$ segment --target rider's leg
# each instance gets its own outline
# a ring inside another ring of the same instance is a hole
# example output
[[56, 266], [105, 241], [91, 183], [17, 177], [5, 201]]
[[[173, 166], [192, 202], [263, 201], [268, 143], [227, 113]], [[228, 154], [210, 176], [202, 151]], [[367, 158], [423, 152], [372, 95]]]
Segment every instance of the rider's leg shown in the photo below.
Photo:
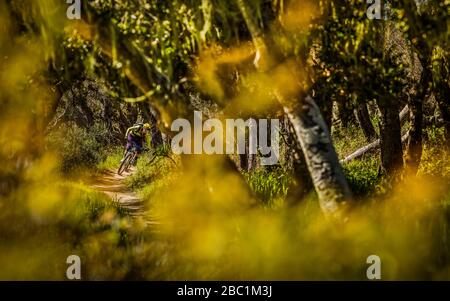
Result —
[[[139, 156], [141, 154], [143, 147], [142, 142], [137, 140], [135, 140], [134, 139], [133, 144]], [[138, 155], [133, 163], [133, 165], [136, 165], [138, 157]]]
[[123, 154], [123, 158], [121, 160], [121, 164], [125, 158], [126, 154], [130, 151], [133, 145], [133, 139], [131, 135], [129, 134], [127, 138], [127, 143]]
[[135, 144], [136, 151], [137, 151], [139, 155], [142, 151], [143, 149], [143, 147], [142, 142], [138, 141], [136, 141]]

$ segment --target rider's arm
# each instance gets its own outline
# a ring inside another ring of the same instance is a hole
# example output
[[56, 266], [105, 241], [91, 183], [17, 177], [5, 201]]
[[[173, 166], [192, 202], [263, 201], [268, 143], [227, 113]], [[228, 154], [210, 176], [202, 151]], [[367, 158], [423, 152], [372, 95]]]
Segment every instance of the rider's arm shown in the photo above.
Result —
[[136, 128], [138, 128], [138, 126], [131, 126], [133, 127], [129, 127], [126, 132], [125, 139], [127, 139], [130, 132]]

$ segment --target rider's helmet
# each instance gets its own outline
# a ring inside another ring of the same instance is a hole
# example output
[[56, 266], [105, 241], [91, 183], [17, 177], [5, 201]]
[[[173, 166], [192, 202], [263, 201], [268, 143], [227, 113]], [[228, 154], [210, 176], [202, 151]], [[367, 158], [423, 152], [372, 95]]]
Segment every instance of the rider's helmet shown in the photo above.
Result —
[[149, 123], [145, 123], [143, 126], [143, 128], [147, 130], [150, 129], [150, 124]]

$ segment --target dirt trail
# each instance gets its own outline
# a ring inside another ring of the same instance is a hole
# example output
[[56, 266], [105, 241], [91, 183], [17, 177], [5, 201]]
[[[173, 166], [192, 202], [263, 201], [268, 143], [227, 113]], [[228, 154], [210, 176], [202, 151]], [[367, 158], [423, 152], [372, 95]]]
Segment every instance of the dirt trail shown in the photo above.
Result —
[[112, 170], [107, 170], [96, 179], [91, 186], [93, 188], [109, 196], [113, 201], [118, 202], [120, 207], [122, 207], [131, 217], [142, 219], [146, 225], [156, 224], [156, 222], [151, 220], [149, 213], [146, 209], [142, 200], [134, 192], [129, 190], [125, 183], [125, 179], [135, 170], [130, 170], [130, 172], [125, 172], [121, 175], [118, 175], [116, 171]]

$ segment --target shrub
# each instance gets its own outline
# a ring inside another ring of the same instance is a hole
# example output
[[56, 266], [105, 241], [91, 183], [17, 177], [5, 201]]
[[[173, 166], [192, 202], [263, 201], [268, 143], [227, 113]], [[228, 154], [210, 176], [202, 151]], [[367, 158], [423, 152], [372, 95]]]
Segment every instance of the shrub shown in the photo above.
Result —
[[124, 154], [124, 148], [122, 147], [113, 147], [105, 151], [106, 152], [106, 156], [102, 161], [97, 164], [97, 168], [99, 171], [112, 170], [116, 170], [120, 164], [120, 160], [123, 158]]
[[106, 141], [103, 137], [107, 137], [107, 132], [105, 128], [100, 125], [95, 125], [91, 130], [87, 131], [86, 129], [79, 127], [74, 122], [69, 122], [62, 125], [57, 129], [51, 132], [47, 138], [47, 144], [49, 148], [57, 153], [61, 161], [60, 166], [61, 170], [66, 173], [70, 172], [81, 167], [91, 167], [98, 163], [105, 158]]

